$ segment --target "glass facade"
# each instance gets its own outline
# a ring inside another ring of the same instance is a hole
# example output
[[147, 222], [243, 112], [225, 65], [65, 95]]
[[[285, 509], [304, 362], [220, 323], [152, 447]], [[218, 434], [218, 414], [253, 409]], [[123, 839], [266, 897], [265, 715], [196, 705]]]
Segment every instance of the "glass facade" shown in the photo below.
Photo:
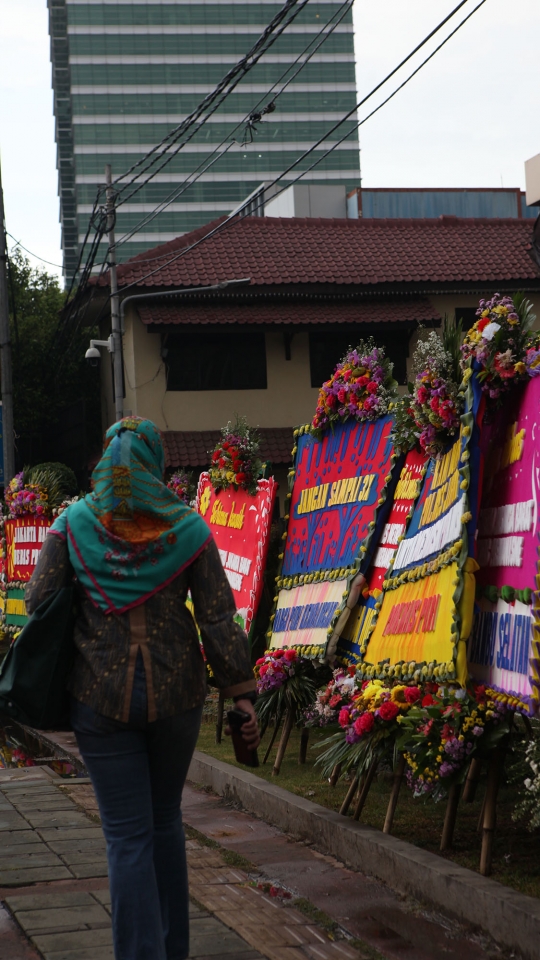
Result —
[[[253, 44], [282, 5], [271, 0], [48, 0], [65, 275], [73, 275], [98, 187], [104, 183], [104, 165], [110, 162], [115, 179], [140, 159], [190, 113]], [[293, 63], [316, 39], [321, 27], [337, 14], [343, 0], [312, 0], [191, 140], [153, 179], [118, 209], [116, 232], [119, 262], [230, 212], [263, 182], [271, 180], [308, 148], [338, 119], [355, 106], [356, 96], [352, 15], [350, 11], [276, 102], [276, 110], [259, 124], [252, 143], [244, 143], [246, 115], [273, 99], [268, 88], [291, 75]], [[349, 129], [351, 136], [304, 178], [310, 183], [343, 184], [350, 190], [360, 183], [358, 136], [351, 121], [302, 164], [304, 169]], [[236, 141], [189, 187], [185, 186], [193, 172], [208, 165], [218, 144]], [[174, 192], [180, 195], [131, 238], [126, 235]]]

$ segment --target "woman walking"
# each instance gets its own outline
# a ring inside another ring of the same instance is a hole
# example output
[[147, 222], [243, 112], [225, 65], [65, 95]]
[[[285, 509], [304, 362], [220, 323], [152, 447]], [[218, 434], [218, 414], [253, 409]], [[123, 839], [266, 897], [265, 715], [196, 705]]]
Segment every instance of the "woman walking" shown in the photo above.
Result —
[[104, 453], [93, 474], [93, 492], [70, 507], [54, 522], [25, 595], [29, 614], [52, 593], [75, 579], [79, 604], [74, 634], [76, 658], [69, 684], [72, 725], [97, 796], [107, 847], [115, 960], [186, 960], [189, 950], [187, 868], [180, 804], [183, 787], [198, 734], [206, 691], [206, 672], [195, 623], [185, 603], [189, 590], [204, 648], [218, 687], [252, 717], [241, 729], [248, 746], [254, 750], [260, 741], [254, 711], [255, 687], [246, 636], [234, 620], [235, 604], [216, 546], [205, 521], [163, 484], [164, 452], [159, 430], [149, 420], [128, 417], [112, 426], [106, 434]]

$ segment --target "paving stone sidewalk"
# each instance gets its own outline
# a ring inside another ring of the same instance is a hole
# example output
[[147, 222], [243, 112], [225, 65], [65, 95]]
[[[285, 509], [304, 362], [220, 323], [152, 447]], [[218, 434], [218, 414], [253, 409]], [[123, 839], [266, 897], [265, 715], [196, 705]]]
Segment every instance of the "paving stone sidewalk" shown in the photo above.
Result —
[[[0, 933], [2, 937], [2, 960], [113, 960], [110, 918], [110, 898], [106, 876], [105, 844], [97, 818], [97, 806], [90, 786], [79, 781], [59, 781], [49, 777], [43, 769], [29, 775], [0, 776]], [[191, 839], [187, 842], [191, 896], [191, 959], [196, 960], [264, 960], [363, 960], [372, 954], [351, 947], [346, 941], [333, 942], [324, 931], [298, 911], [272, 899], [254, 885], [246, 871], [228, 866], [220, 852]]]

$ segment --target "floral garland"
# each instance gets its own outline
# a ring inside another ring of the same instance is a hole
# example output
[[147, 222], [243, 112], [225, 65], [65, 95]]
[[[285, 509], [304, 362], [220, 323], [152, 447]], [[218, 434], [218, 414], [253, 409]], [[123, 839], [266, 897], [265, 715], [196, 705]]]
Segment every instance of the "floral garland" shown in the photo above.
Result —
[[486, 754], [510, 729], [510, 719], [517, 707], [510, 703], [495, 699], [494, 691], [484, 685], [474, 684], [468, 689], [449, 687], [431, 683], [424, 686], [424, 694], [400, 722], [403, 733], [396, 746], [403, 752], [408, 765], [406, 779], [415, 796], [431, 796], [435, 799], [445, 795], [450, 784], [463, 781], [469, 760], [477, 753]]
[[365, 681], [357, 674], [354, 679], [356, 689], [348, 701], [339, 709], [338, 720], [340, 731], [321, 743], [327, 749], [315, 762], [323, 767], [323, 773], [326, 777], [336, 765], [340, 763], [343, 773], [355, 768], [357, 775], [364, 774], [373, 762], [392, 758], [396, 739], [400, 731], [399, 719], [422, 696], [419, 687], [377, 679]]
[[479, 318], [465, 337], [461, 350], [461, 364], [463, 371], [475, 360], [481, 369], [478, 376], [484, 393], [491, 399], [497, 399], [517, 382], [524, 381], [528, 377], [540, 375], [540, 354], [538, 336], [531, 335], [531, 329], [535, 319], [530, 302], [520, 293], [510, 297], [496, 293], [490, 300], [481, 299], [476, 314]]
[[167, 487], [173, 491], [178, 497], [181, 500], [189, 506], [195, 498], [196, 490], [192, 475], [187, 472], [174, 472], [167, 483]]
[[257, 494], [257, 480], [263, 475], [263, 467], [259, 456], [260, 450], [260, 442], [257, 433], [249, 427], [245, 418], [237, 417], [233, 425], [230, 421], [221, 431], [221, 440], [212, 453], [209, 471], [211, 483], [217, 493], [231, 486], [235, 489], [246, 489], [252, 496]]
[[67, 498], [60, 503], [59, 506], [52, 508], [52, 516], [56, 518], [62, 514], [67, 508], [78, 501], [83, 498], [79, 496], [76, 496], [71, 498]]
[[511, 718], [515, 712], [527, 713], [527, 704], [512, 696], [498, 697], [497, 690], [475, 683], [467, 689], [437, 682], [405, 683], [394, 678], [364, 680], [359, 671], [338, 669], [334, 673], [333, 680], [317, 696], [316, 703], [304, 714], [311, 725], [339, 724], [340, 730], [318, 745], [324, 750], [316, 761], [326, 777], [340, 763], [343, 774], [352, 769], [359, 775], [364, 774], [373, 762], [392, 761], [397, 750], [403, 754], [408, 766], [406, 779], [415, 796], [431, 796], [435, 799], [445, 796], [451, 783], [463, 781], [471, 758], [476, 754], [486, 755], [509, 731]]
[[318, 691], [316, 701], [304, 712], [305, 726], [316, 726], [323, 727], [338, 722], [340, 710], [347, 706], [355, 690], [355, 667], [351, 666], [346, 669], [340, 668], [334, 671], [332, 679], [323, 690]]
[[272, 716], [278, 719], [288, 710], [293, 710], [295, 722], [303, 718], [304, 712], [315, 701], [317, 687], [324, 678], [318, 674], [326, 672], [327, 668], [317, 665], [313, 659], [303, 656], [293, 648], [266, 651], [265, 655], [255, 662], [254, 672], [257, 683], [258, 698], [256, 708], [260, 722], [265, 726]]
[[396, 409], [393, 438], [397, 448], [405, 452], [418, 443], [422, 451], [432, 457], [439, 457], [459, 428], [463, 404], [458, 394], [460, 376], [456, 376], [457, 358], [447, 346], [455, 342], [455, 328], [445, 323], [442, 340], [433, 330], [425, 340], [419, 342], [413, 355], [412, 365], [415, 376], [414, 383], [409, 384], [409, 394], [402, 398]]
[[20, 471], [10, 482], [5, 492], [5, 500], [11, 517], [16, 517], [31, 514], [39, 516], [47, 516], [50, 512], [47, 490], [37, 484], [24, 484], [24, 471]]
[[320, 440], [325, 430], [334, 423], [343, 422], [353, 418], [360, 422], [372, 421], [388, 412], [397, 395], [397, 384], [392, 376], [393, 364], [385, 357], [384, 348], [376, 346], [371, 337], [367, 342], [361, 341], [355, 349], [350, 349], [341, 362], [337, 365], [331, 378], [322, 385], [319, 394], [315, 416], [312, 421], [310, 432]]

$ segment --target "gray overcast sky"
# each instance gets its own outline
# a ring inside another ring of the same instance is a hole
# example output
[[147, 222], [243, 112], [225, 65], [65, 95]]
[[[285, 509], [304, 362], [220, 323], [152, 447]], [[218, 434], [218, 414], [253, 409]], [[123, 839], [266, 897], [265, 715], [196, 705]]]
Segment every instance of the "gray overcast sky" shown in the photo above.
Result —
[[[363, 126], [360, 133], [363, 186], [409, 187], [413, 186], [524, 187], [523, 162], [540, 151], [540, 72], [539, 68], [540, 0], [488, 0], [472, 19], [396, 98]], [[50, 261], [61, 264], [54, 132], [46, 0], [0, 0], [0, 148], [8, 230], [33, 252]], [[457, 0], [355, 0], [357, 79], [360, 97], [368, 91], [456, 5]], [[474, 0], [463, 9], [472, 10]]]

